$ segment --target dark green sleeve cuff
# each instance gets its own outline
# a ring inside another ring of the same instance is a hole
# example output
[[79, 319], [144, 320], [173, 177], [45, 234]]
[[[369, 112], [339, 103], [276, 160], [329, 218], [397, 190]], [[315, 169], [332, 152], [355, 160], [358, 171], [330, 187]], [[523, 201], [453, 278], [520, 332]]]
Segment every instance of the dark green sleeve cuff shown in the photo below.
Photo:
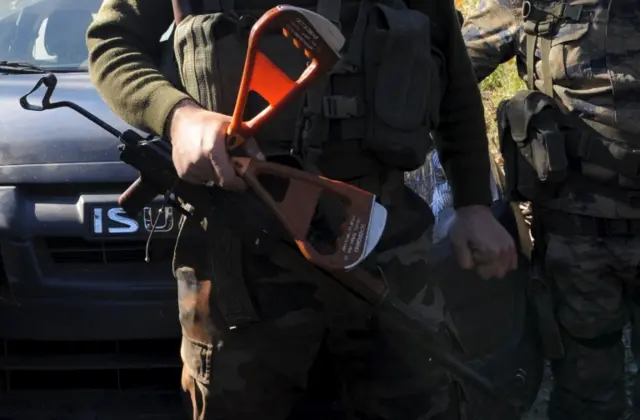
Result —
[[451, 161], [445, 169], [452, 191], [454, 208], [458, 208], [473, 205], [491, 205], [492, 201], [490, 178], [491, 175], [488, 157], [485, 164], [480, 156], [473, 156], [473, 158], [462, 159], [458, 158], [451, 159]]
[[171, 84], [168, 83], [157, 88], [151, 92], [148, 98], [148, 105], [144, 111], [143, 120], [148, 127], [154, 132], [166, 136], [169, 134], [164, 131], [167, 126], [167, 120], [171, 112], [178, 103], [186, 99], [192, 99], [189, 95], [174, 88]]

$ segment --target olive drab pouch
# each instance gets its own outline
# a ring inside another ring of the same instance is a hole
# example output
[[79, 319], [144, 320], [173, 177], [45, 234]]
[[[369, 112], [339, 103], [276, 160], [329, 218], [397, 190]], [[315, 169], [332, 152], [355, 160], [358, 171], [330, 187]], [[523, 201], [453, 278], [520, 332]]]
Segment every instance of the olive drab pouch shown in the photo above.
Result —
[[[355, 24], [346, 21], [347, 46], [342, 53], [343, 58], [323, 83], [311, 88], [305, 97], [305, 111], [302, 116], [296, 149], [300, 154], [307, 170], [316, 171], [336, 179], [347, 180], [368, 176], [374, 172], [414, 170], [422, 166], [432, 145], [430, 131], [436, 126], [441, 96], [438, 81], [433, 80], [440, 75], [444, 58], [433, 48], [431, 40], [431, 22], [428, 15], [416, 7], [408, 7], [405, 0], [362, 0], [357, 3]], [[348, 1], [342, 0], [349, 7]]]
[[[228, 115], [233, 114], [241, 82], [248, 45], [249, 33], [253, 24], [267, 9], [247, 9], [243, 6], [259, 5], [258, 1], [243, 1], [242, 14], [237, 13], [232, 0], [172, 0], [174, 8], [173, 57], [165, 57], [165, 72], [174, 72], [166, 77], [206, 109]], [[241, 261], [236, 261], [247, 246], [240, 237], [229, 229], [225, 221], [215, 217], [206, 220], [211, 253], [210, 271], [215, 279], [210, 298], [214, 299], [227, 324], [236, 328], [242, 328], [260, 321], [260, 313], [253, 303], [250, 287], [244, 280]], [[292, 43], [279, 33], [265, 34], [261, 41], [260, 49], [286, 73], [293, 78], [303, 71], [306, 64], [302, 54], [291, 54]], [[300, 104], [295, 101], [265, 125], [256, 138], [266, 156], [270, 157], [270, 147], [276, 140], [291, 139]], [[244, 118], [251, 118], [259, 113], [266, 105], [259, 96], [249, 96]], [[179, 284], [183, 280], [179, 274], [193, 268], [182, 258], [174, 269]], [[188, 242], [178, 240], [175, 256], [185, 255], [179, 244]], [[188, 219], [186, 224], [199, 222]]]
[[[204, 107], [210, 110], [229, 115], [232, 115], [243, 69], [247, 45], [237, 31], [235, 22], [227, 15], [221, 12], [208, 14], [186, 16], [181, 22], [176, 25], [174, 36], [174, 49], [178, 70], [179, 78], [185, 91]], [[220, 65], [220, 59], [224, 59], [224, 66]]]
[[566, 133], [563, 129], [564, 116], [552, 98], [538, 91], [525, 90], [516, 93], [513, 97], [500, 103], [497, 115], [500, 147], [504, 160], [506, 183], [505, 192], [512, 201], [528, 201], [539, 202], [553, 199], [567, 177], [569, 166], [566, 152], [565, 139]]
[[438, 83], [432, 80], [434, 63], [431, 46], [431, 22], [427, 15], [417, 10], [407, 8], [403, 2], [383, 1], [371, 5], [366, 17], [367, 24], [363, 32], [363, 41], [362, 61], [364, 73], [366, 105], [369, 109], [367, 117], [367, 129], [363, 143], [364, 149], [372, 151], [383, 162], [392, 167], [406, 171], [417, 169], [423, 164], [430, 147], [429, 133], [432, 127], [430, 99], [437, 97], [439, 103], [439, 95], [432, 95], [429, 90]]
[[[248, 36], [253, 24], [269, 7], [261, 9], [267, 2], [262, 1], [198, 0], [172, 0], [176, 3], [199, 3], [201, 8], [198, 13], [186, 14], [176, 23], [173, 44], [179, 79], [183, 89], [206, 109], [232, 116], [241, 81], [248, 44]], [[261, 50], [290, 77], [294, 79], [305, 69], [306, 63], [303, 54], [291, 54], [295, 49], [290, 40], [276, 32], [263, 36], [260, 46]], [[269, 156], [274, 149], [274, 143], [291, 139], [300, 108], [300, 101], [293, 101], [262, 128], [256, 137], [265, 154]], [[256, 115], [268, 105], [262, 98], [252, 92], [249, 97], [244, 118], [248, 119]]]

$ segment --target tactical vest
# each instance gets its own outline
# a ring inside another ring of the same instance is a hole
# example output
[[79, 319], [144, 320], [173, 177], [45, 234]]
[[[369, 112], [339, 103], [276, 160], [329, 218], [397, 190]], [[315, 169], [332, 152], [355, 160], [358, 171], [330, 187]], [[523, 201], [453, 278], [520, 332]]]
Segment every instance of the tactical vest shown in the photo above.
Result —
[[[333, 179], [350, 180], [390, 170], [407, 171], [416, 169], [422, 165], [431, 146], [429, 133], [437, 121], [438, 106], [441, 98], [438, 81], [434, 83], [432, 75], [439, 75], [444, 61], [431, 42], [431, 21], [425, 13], [408, 7], [403, 0], [297, 0], [289, 4], [315, 10], [339, 26], [347, 39], [342, 61], [330, 73], [308, 91], [306, 95], [265, 126], [256, 137], [267, 157], [293, 156], [305, 170], [323, 174]], [[177, 67], [177, 79], [183, 89], [208, 109], [230, 115], [233, 111], [245, 59], [247, 35], [251, 26], [262, 13], [279, 3], [265, 0], [173, 0], [183, 10], [189, 10], [175, 28], [173, 46]], [[277, 33], [262, 41], [262, 49], [286, 74], [295, 79], [304, 70], [306, 63], [303, 54], [291, 54], [291, 42]], [[266, 105], [260, 98], [254, 97], [249, 100], [246, 118], [250, 118]]]
[[[329, 74], [308, 90], [304, 97], [288, 106], [283, 112], [262, 127], [256, 138], [262, 150], [269, 159], [291, 164], [332, 178], [350, 182], [375, 193], [384, 205], [396, 200], [385, 196], [403, 192], [405, 171], [416, 169], [422, 165], [431, 146], [429, 133], [437, 122], [441, 95], [436, 77], [441, 75], [444, 58], [431, 42], [431, 22], [427, 14], [407, 6], [403, 0], [291, 0], [292, 5], [313, 9], [340, 27], [347, 41], [340, 61]], [[256, 19], [278, 3], [271, 0], [173, 0], [176, 22], [164, 63], [165, 73], [170, 80], [207, 109], [229, 115], [233, 113], [243, 70], [249, 32]], [[241, 257], [242, 240], [229, 229], [228, 221], [212, 218], [207, 221], [215, 257], [213, 265], [219, 309], [229, 324], [239, 328], [260, 320], [242, 276]], [[291, 48], [291, 41], [278, 32], [261, 40], [261, 50], [294, 81], [307, 65], [305, 57]], [[259, 98], [249, 98], [245, 119], [251, 118], [266, 106]], [[332, 209], [320, 207], [317, 211], [329, 213]], [[428, 2], [418, 0], [415, 5], [426, 6]]]
[[[526, 44], [527, 90], [519, 92], [512, 98], [501, 103], [498, 108], [498, 121], [501, 150], [505, 161], [506, 189], [513, 200], [543, 203], [571, 191], [572, 186], [597, 194], [619, 200], [635, 207], [640, 207], [640, 154], [629, 146], [638, 141], [633, 136], [595, 122], [584, 120], [569, 112], [559, 101], [555, 100], [551, 72], [550, 53], [561, 23], [585, 23], [591, 14], [588, 6], [567, 0], [560, 2], [551, 2], [543, 0], [528, 0], [523, 2], [522, 15]], [[604, 183], [604, 174], [618, 174], [615, 185]], [[536, 85], [535, 63], [540, 60], [542, 81]]]

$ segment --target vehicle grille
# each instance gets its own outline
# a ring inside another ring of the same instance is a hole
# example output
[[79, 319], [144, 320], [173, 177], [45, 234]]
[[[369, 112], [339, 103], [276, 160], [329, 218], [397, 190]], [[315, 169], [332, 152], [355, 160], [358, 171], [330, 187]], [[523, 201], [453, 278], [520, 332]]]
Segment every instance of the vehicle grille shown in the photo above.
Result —
[[0, 420], [58, 420], [133, 419], [148, 418], [168, 420], [180, 420], [186, 418], [180, 388], [181, 365], [179, 359], [179, 340], [142, 340], [136, 341], [85, 342], [0, 341]]
[[2, 345], [0, 363], [0, 392], [7, 393], [29, 390], [103, 390], [126, 391], [136, 390], [157, 391], [169, 391], [178, 389], [180, 377], [179, 339], [169, 340], [147, 340], [82, 342], [74, 341], [64, 342], [13, 340], [0, 341]]
[[[59, 264], [98, 264], [105, 265], [112, 264], [145, 262], [146, 241], [88, 241], [81, 238], [67, 237], [47, 237], [44, 241], [54, 263]], [[175, 239], [152, 238], [149, 244], [149, 255], [152, 261], [159, 262], [167, 262], [172, 258]]]
[[6, 270], [5, 272], [4, 264], [1, 251], [0, 253], [0, 300], [10, 298], [11, 293], [10, 292], [8, 280]]

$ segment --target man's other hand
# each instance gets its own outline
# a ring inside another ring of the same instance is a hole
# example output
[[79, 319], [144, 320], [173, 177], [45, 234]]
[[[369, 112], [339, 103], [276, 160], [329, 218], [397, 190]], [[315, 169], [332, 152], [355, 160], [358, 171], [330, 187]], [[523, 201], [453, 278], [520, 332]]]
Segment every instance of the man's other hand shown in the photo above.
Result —
[[[242, 191], [246, 189], [246, 185], [242, 178], [237, 175], [229, 156], [226, 145], [227, 130], [231, 120], [229, 116], [203, 109], [194, 102], [186, 101], [178, 105], [173, 111], [169, 128], [169, 134], [172, 145], [172, 156], [174, 165], [179, 176], [186, 181], [198, 184], [212, 182], [219, 187], [234, 191]], [[244, 146], [248, 156], [264, 160], [254, 139], [247, 139]]]
[[478, 205], [458, 208], [449, 230], [449, 235], [457, 260], [463, 269], [474, 269], [480, 277], [486, 280], [493, 277], [502, 278], [510, 271], [517, 268], [518, 260], [515, 244], [512, 237], [506, 230], [494, 217], [489, 207]]

